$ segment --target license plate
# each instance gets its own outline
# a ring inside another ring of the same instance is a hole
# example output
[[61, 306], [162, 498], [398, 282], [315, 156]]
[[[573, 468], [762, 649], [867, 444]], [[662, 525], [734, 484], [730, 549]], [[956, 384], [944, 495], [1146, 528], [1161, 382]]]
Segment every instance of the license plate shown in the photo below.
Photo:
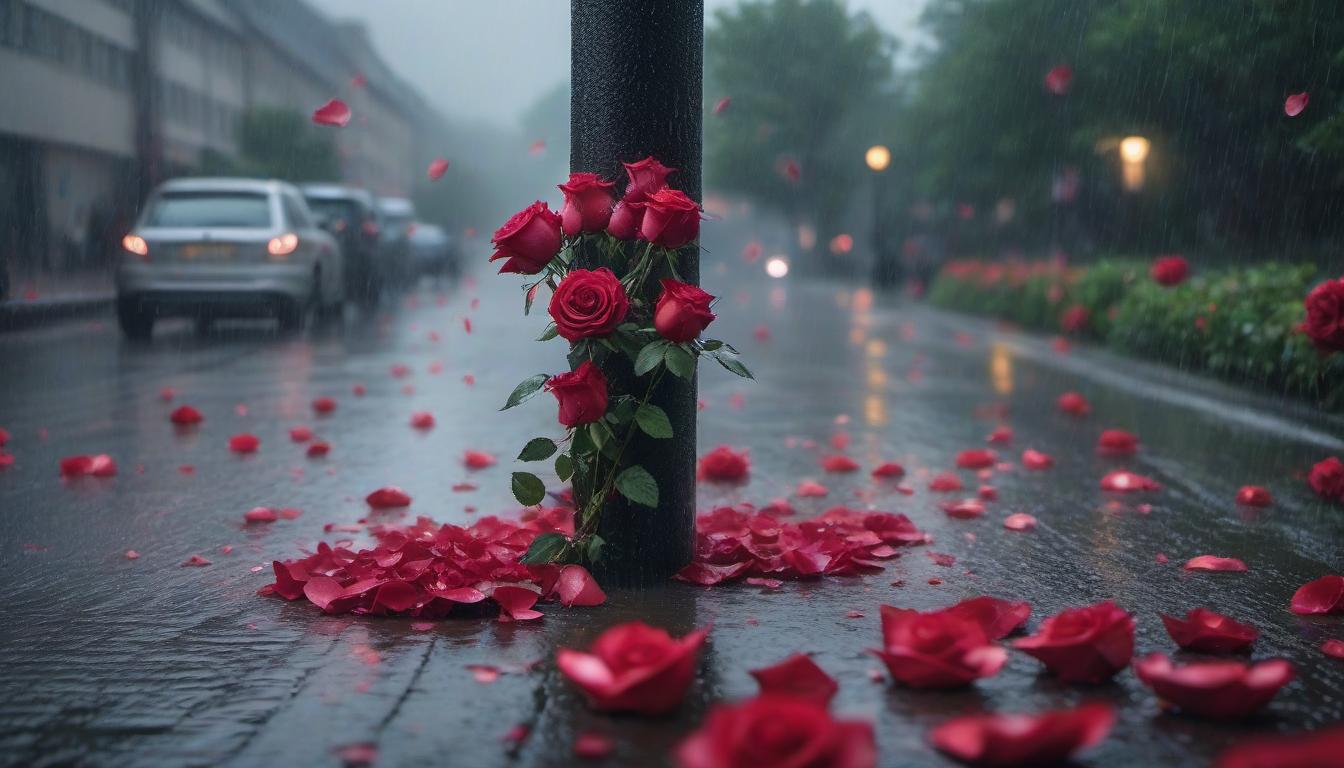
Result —
[[182, 257], [189, 260], [219, 260], [232, 258], [235, 254], [234, 246], [226, 244], [189, 244], [182, 247]]

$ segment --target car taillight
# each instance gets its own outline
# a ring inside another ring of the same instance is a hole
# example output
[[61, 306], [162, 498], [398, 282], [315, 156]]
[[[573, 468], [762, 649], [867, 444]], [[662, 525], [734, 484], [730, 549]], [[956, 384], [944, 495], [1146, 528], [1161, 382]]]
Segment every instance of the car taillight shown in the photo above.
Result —
[[268, 253], [273, 257], [285, 257], [294, 252], [299, 244], [299, 239], [297, 235], [293, 233], [287, 233], [280, 236], [273, 238], [268, 242], [267, 249]]
[[374, 221], [365, 221], [362, 226], [363, 233], [371, 237], [376, 237], [379, 235], [380, 231], [379, 225]]
[[148, 261], [149, 249], [146, 241], [141, 237], [132, 233], [124, 236], [122, 240], [122, 246], [128, 252], [138, 257], [143, 261]]

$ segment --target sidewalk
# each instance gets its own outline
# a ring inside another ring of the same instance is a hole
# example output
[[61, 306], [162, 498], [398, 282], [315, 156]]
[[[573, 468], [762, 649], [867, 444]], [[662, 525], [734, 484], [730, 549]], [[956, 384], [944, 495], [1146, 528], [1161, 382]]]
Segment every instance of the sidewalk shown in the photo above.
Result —
[[111, 272], [107, 270], [88, 270], [68, 273], [11, 274], [10, 295], [7, 300], [0, 300], [0, 331], [32, 326], [46, 322], [103, 311], [111, 307], [116, 296]]

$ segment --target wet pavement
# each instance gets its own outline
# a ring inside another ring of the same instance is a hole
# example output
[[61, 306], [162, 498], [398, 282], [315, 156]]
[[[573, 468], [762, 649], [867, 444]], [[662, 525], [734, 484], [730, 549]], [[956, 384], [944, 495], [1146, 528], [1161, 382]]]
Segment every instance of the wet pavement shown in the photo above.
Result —
[[[833, 711], [874, 721], [882, 766], [950, 765], [924, 742], [927, 729], [955, 715], [984, 710], [1022, 711], [1103, 699], [1116, 705], [1120, 718], [1111, 738], [1081, 761], [1094, 766], [1203, 765], [1224, 747], [1252, 734], [1309, 729], [1344, 718], [1344, 664], [1318, 651], [1323, 638], [1344, 636], [1340, 618], [1299, 618], [1286, 610], [1292, 591], [1308, 580], [1344, 569], [1344, 510], [1317, 500], [1300, 476], [1315, 460], [1344, 451], [1342, 422], [1086, 349], [1060, 354], [1049, 343], [842, 286], [758, 279], [732, 256], [732, 266], [706, 267], [706, 287], [724, 295], [715, 335], [738, 343], [757, 376], [755, 384], [703, 365], [700, 452], [722, 443], [751, 449], [751, 482], [736, 488], [701, 487], [701, 506], [787, 497], [804, 477], [827, 484], [827, 499], [791, 499], [803, 517], [841, 503], [906, 513], [936, 540], [926, 549], [956, 556], [948, 568], [914, 548], [876, 575], [787, 584], [776, 590], [738, 585], [616, 591], [598, 608], [545, 607], [542, 621], [506, 624], [487, 619], [448, 619], [426, 628], [403, 619], [322, 616], [313, 606], [254, 596], [270, 579], [269, 562], [346, 535], [322, 529], [367, 517], [363, 496], [380, 485], [401, 485], [416, 499], [410, 511], [450, 523], [517, 510], [507, 487], [511, 458], [528, 437], [555, 431], [549, 400], [498, 414], [503, 397], [523, 376], [563, 366], [561, 343], [533, 344], [542, 318], [523, 319], [516, 280], [489, 277], [420, 292], [377, 318], [346, 317], [345, 325], [285, 339], [260, 326], [225, 327], [201, 338], [186, 324], [164, 327], [150, 346], [123, 344], [109, 317], [0, 335], [0, 418], [17, 463], [0, 474], [0, 579], [7, 587], [0, 638], [7, 670], [0, 680], [0, 765], [336, 765], [375, 744], [379, 765], [568, 765], [575, 734], [595, 730], [616, 740], [609, 765], [660, 766], [713, 700], [747, 697], [757, 689], [748, 671], [806, 651], [841, 684]], [[1111, 598], [1138, 617], [1137, 653], [1175, 651], [1157, 616], [1207, 606], [1260, 628], [1254, 658], [1290, 658], [1300, 673], [1261, 716], [1243, 723], [1215, 723], [1163, 712], [1129, 669], [1104, 687], [1067, 686], [1041, 674], [1038, 662], [1014, 651], [1002, 673], [965, 690], [920, 693], [872, 680], [880, 603], [929, 610], [979, 593], [1031, 601], [1031, 626], [1063, 608]], [[681, 633], [713, 624], [697, 679], [682, 709], [670, 718], [611, 717], [590, 712], [552, 665], [556, 646], [583, 647], [605, 627], [635, 617]], [[980, 520], [950, 519], [925, 481], [1002, 422], [1016, 430], [1007, 461], [1029, 446], [1054, 455], [1054, 470], [994, 472], [999, 497]], [[78, 452], [111, 454], [121, 470], [114, 479], [59, 480], [58, 459]], [[1098, 478], [1121, 465], [1154, 477], [1165, 490], [1122, 499], [1099, 491]], [[865, 472], [829, 476], [817, 466], [831, 436], [843, 430]], [[1092, 445], [1106, 426], [1136, 431], [1143, 449], [1128, 461], [1098, 457]], [[888, 459], [905, 463], [915, 494], [873, 493], [866, 470]], [[1188, 573], [1180, 563], [1204, 553], [1242, 558], [1247, 573]], [[333, 447], [325, 459], [308, 459], [286, 432], [296, 423], [310, 426]], [[245, 529], [242, 514], [255, 505], [300, 508], [301, 518]], [[1261, 512], [1237, 508], [1232, 500], [1242, 484], [1267, 485], [1277, 502]], [[1053, 400], [1066, 389], [1085, 393], [1095, 412], [1080, 420], [1057, 412]], [[180, 403], [196, 406], [207, 420], [193, 431], [175, 431], [167, 414]], [[225, 441], [239, 431], [261, 437], [258, 454], [233, 456]], [[460, 458], [469, 447], [499, 455], [496, 467], [470, 472]], [[1041, 521], [1033, 532], [1008, 532], [1001, 522], [1011, 512], [1029, 512]], [[408, 426], [412, 411], [433, 411], [438, 426], [423, 433]], [[337, 399], [335, 413], [317, 418], [308, 404], [322, 394]], [[477, 683], [472, 663], [504, 668], [493, 684]], [[518, 723], [533, 729], [519, 746], [501, 740]], [[180, 567], [194, 553], [213, 561], [208, 567]]]

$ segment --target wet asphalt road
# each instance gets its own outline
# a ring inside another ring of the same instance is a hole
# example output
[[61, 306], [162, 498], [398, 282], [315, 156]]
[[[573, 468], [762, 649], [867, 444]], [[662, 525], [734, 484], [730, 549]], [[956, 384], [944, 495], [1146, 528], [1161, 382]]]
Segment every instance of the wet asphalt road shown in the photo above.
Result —
[[[260, 326], [226, 327], [201, 338], [186, 324], [163, 328], [150, 347], [122, 344], [109, 318], [0, 335], [0, 425], [11, 431], [15, 466], [0, 472], [0, 582], [6, 586], [0, 635], [0, 763], [10, 765], [339, 765], [342, 745], [376, 744], [379, 765], [567, 765], [575, 733], [595, 729], [617, 741], [610, 765], [659, 766], [715, 699], [748, 697], [756, 688], [747, 671], [804, 650], [841, 683], [834, 711], [875, 721], [883, 766], [949, 765], [923, 742], [928, 728], [954, 715], [987, 709], [1027, 710], [1100, 699], [1116, 704], [1120, 718], [1111, 738], [1082, 762], [1094, 766], [1202, 765], [1225, 746], [1251, 734], [1314, 727], [1344, 718], [1344, 665], [1317, 650], [1324, 637], [1344, 637], [1340, 618], [1295, 618], [1286, 607], [1297, 585], [1344, 568], [1344, 509], [1318, 502], [1300, 477], [1314, 460], [1344, 451], [1342, 423], [1084, 349], [1062, 356], [1045, 342], [834, 285], [769, 280], [735, 263], [705, 270], [707, 287], [724, 295], [716, 335], [740, 343], [758, 383], [702, 368], [701, 452], [723, 442], [752, 450], [752, 481], [741, 489], [701, 488], [701, 506], [788, 496], [803, 477], [829, 485], [829, 498], [793, 500], [804, 516], [844, 502], [906, 513], [957, 561], [944, 568], [914, 549], [873, 577], [787, 584], [772, 591], [741, 585], [705, 589], [682, 585], [610, 594], [608, 605], [587, 609], [546, 608], [545, 620], [520, 624], [457, 618], [418, 632], [409, 620], [324, 617], [310, 605], [257, 597], [273, 559], [290, 558], [324, 538], [323, 525], [365, 518], [364, 494], [384, 484], [401, 485], [416, 499], [411, 512], [453, 522], [516, 510], [508, 489], [509, 460], [528, 437], [553, 432], [553, 404], [546, 399], [503, 414], [495, 410], [516, 381], [538, 370], [561, 369], [563, 345], [532, 343], [543, 321], [523, 318], [515, 280], [489, 277], [420, 291], [373, 318], [350, 313], [343, 325], [285, 339]], [[1062, 608], [1110, 598], [1138, 615], [1137, 653], [1176, 650], [1156, 616], [1206, 605], [1260, 628], [1255, 658], [1287, 657], [1300, 673], [1260, 718], [1230, 726], [1164, 713], [1130, 670], [1101, 687], [1065, 686], [1040, 673], [1038, 662], [1014, 651], [1003, 673], [960, 692], [915, 692], [872, 681], [880, 603], [927, 609], [979, 594], [1027, 599], [1035, 606], [1030, 627]], [[677, 632], [714, 625], [696, 684], [676, 717], [654, 720], [591, 714], [550, 663], [557, 645], [582, 646], [605, 627], [635, 617]], [[957, 450], [979, 446], [1000, 418], [1017, 432], [1008, 460], [1032, 446], [1057, 458], [1050, 472], [996, 472], [999, 498], [978, 521], [949, 519], [924, 484], [929, 473], [951, 468]], [[60, 456], [106, 452], [121, 467], [117, 478], [63, 482], [56, 474]], [[860, 499], [870, 467], [887, 459], [905, 463], [916, 493]], [[1100, 475], [1122, 465], [1164, 483], [1162, 492], [1118, 499], [1097, 490]], [[826, 477], [816, 460], [835, 431], [849, 432], [862, 474]], [[1105, 426], [1138, 432], [1144, 448], [1127, 462], [1097, 456], [1092, 444]], [[1179, 564], [1201, 553], [1240, 557], [1249, 573], [1186, 573]], [[303, 517], [250, 530], [242, 513], [256, 505], [300, 507]], [[310, 460], [286, 433], [295, 424], [309, 425], [333, 447], [326, 459]], [[1231, 503], [1239, 485], [1268, 485], [1276, 506], [1253, 513]], [[1082, 421], [1055, 412], [1054, 398], [1068, 388], [1088, 395], [1095, 413]], [[175, 431], [167, 414], [180, 403], [196, 406], [207, 419], [197, 430]], [[260, 452], [241, 458], [226, 450], [228, 436], [247, 431], [261, 437]], [[472, 473], [460, 461], [468, 447], [496, 453], [500, 465]], [[1007, 532], [1001, 519], [1021, 510], [1040, 518], [1034, 532]], [[488, 686], [474, 681], [469, 663], [512, 669]], [[500, 739], [519, 722], [534, 728], [528, 741], [511, 750]], [[316, 418], [308, 403], [321, 394], [338, 400], [335, 413]], [[438, 426], [422, 433], [407, 423], [417, 410], [433, 411]], [[207, 568], [179, 567], [193, 553], [213, 561]], [[768, 342], [752, 338], [758, 324], [770, 329]]]

